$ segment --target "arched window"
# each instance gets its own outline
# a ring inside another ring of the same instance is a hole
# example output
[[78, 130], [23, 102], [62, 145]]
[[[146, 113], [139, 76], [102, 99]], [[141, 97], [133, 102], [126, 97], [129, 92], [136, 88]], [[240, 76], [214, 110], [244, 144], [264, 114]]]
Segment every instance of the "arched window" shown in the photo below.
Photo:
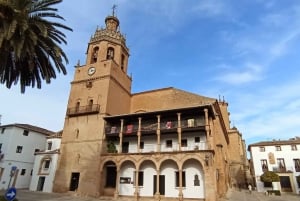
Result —
[[93, 105], [93, 99], [90, 99], [89, 102], [88, 106], [88, 110], [90, 110], [91, 112]]
[[76, 104], [75, 111], [78, 112], [80, 107], [80, 102], [79, 100]]
[[93, 50], [91, 57], [91, 63], [93, 63], [97, 62], [98, 55], [99, 49], [99, 47], [95, 47]]
[[114, 48], [110, 47], [107, 49], [107, 55], [106, 59], [109, 60], [110, 59], [114, 59]]
[[121, 60], [121, 68], [124, 72], [125, 59], [125, 57], [122, 53]]
[[43, 160], [41, 160], [38, 174], [46, 175], [50, 173], [51, 159], [51, 157], [49, 156], [45, 156], [45, 157], [41, 159]]

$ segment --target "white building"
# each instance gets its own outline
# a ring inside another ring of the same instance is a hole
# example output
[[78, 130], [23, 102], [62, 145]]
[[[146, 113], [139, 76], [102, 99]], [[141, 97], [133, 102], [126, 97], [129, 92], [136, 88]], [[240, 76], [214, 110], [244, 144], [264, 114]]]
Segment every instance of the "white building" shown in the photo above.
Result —
[[298, 177], [300, 177], [300, 138], [296, 137], [289, 140], [283, 140], [285, 141], [277, 140], [260, 142], [248, 145], [248, 151], [250, 151], [252, 163], [253, 173], [254, 180], [258, 191], [261, 192], [272, 189], [272, 184], [260, 181], [260, 176], [266, 171], [272, 171], [278, 174], [280, 178], [280, 182], [273, 182], [273, 190], [279, 190], [282, 192], [291, 192], [299, 194], [300, 188], [300, 182]]
[[13, 186], [18, 189], [22, 188], [23, 189], [29, 188], [29, 186], [31, 179], [35, 152], [45, 148], [46, 136], [54, 134], [54, 132], [38, 127], [26, 124], [10, 124], [6, 125], [0, 126], [0, 148], [1, 152], [0, 163], [0, 189], [6, 189], [9, 187]]
[[52, 192], [53, 182], [54, 179], [57, 162], [60, 151], [61, 136], [62, 132], [59, 132], [55, 134], [48, 137], [47, 138], [46, 146], [43, 151], [36, 152], [35, 155], [34, 165], [33, 170], [32, 177], [29, 190], [35, 191]]

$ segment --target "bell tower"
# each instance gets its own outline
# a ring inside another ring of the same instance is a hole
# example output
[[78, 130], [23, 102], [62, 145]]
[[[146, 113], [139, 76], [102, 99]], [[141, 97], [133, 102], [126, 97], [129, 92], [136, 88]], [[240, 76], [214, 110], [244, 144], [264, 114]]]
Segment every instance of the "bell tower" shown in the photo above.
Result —
[[61, 146], [57, 169], [55, 176], [53, 192], [62, 192], [73, 191], [86, 193], [96, 196], [99, 194], [100, 176], [99, 164], [102, 147], [104, 129], [104, 116], [129, 113], [130, 109], [131, 87], [131, 79], [127, 74], [128, 66], [129, 50], [126, 44], [126, 39], [121, 33], [119, 27], [120, 21], [114, 14], [115, 8], [113, 6], [113, 13], [105, 18], [105, 28], [97, 28], [95, 32], [90, 39], [87, 48], [86, 57], [86, 61], [84, 65], [77, 64], [75, 67], [74, 79], [71, 83], [71, 87], [63, 131]]

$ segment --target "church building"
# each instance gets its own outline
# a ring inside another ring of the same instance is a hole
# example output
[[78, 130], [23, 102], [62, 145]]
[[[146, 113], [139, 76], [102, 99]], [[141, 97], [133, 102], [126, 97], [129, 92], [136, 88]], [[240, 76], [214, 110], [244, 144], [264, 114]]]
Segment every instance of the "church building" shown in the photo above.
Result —
[[[99, 197], [111, 197], [115, 199], [130, 200], [198, 200], [215, 201], [226, 193], [233, 181], [231, 177], [237, 171], [244, 170], [244, 162], [245, 150], [239, 130], [230, 128], [229, 113], [227, 109], [228, 103], [224, 101], [199, 95], [171, 87], [136, 93], [131, 92], [132, 78], [127, 74], [128, 68], [129, 50], [126, 44], [126, 40], [119, 30], [119, 20], [114, 14], [105, 18], [106, 28], [98, 28], [88, 43], [86, 62], [83, 66], [78, 64], [75, 69], [75, 74], [71, 86], [62, 136], [60, 154], [53, 187], [53, 192], [64, 192], [73, 191], [80, 195]], [[235, 168], [231, 170], [231, 157], [230, 152], [236, 152]], [[230, 141], [231, 136], [238, 136], [238, 140]]]

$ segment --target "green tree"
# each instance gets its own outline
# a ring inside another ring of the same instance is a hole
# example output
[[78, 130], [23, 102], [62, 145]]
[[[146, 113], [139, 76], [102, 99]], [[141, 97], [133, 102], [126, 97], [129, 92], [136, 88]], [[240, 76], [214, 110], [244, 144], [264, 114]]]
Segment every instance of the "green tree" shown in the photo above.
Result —
[[267, 182], [279, 182], [280, 180], [279, 175], [274, 172], [270, 171], [267, 171], [263, 173], [260, 178], [262, 180], [260, 181]]
[[61, 0], [0, 0], [0, 80], [1, 84], [5, 84], [7, 88], [11, 88], [12, 84], [17, 84], [20, 80], [21, 93], [24, 93], [27, 86], [40, 88], [44, 79], [46, 83], [50, 83], [52, 79], [56, 78], [56, 71], [67, 74], [64, 62], [68, 63], [68, 58], [60, 46], [62, 43], [66, 45], [65, 35], [61, 30], [67, 30], [72, 31], [72, 29], [60, 23], [50, 20], [55, 19], [64, 20], [64, 18], [57, 14], [57, 9], [52, 6], [63, 1]]
[[272, 185], [272, 190], [273, 188], [273, 182], [279, 182], [280, 180], [279, 175], [274, 172], [270, 171], [267, 171], [263, 173], [260, 177], [260, 178], [262, 182], [271, 183]]

